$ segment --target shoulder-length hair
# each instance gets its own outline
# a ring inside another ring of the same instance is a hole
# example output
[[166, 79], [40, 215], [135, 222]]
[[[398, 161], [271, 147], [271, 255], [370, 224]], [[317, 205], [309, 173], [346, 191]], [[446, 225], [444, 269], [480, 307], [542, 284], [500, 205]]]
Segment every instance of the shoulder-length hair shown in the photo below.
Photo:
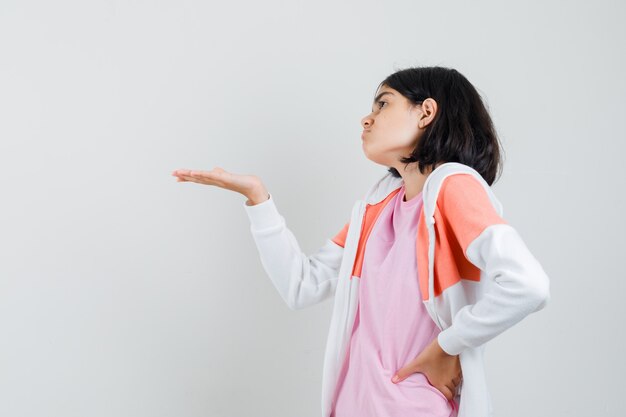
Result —
[[[413, 67], [397, 71], [389, 76], [379, 84], [379, 88], [384, 85], [397, 91], [415, 105], [421, 104], [426, 98], [432, 98], [437, 102], [438, 108], [434, 119], [425, 129], [424, 134], [409, 157], [403, 157], [399, 160], [406, 164], [417, 162], [421, 173], [431, 169], [438, 163], [449, 162], [459, 162], [472, 167], [482, 176], [489, 185], [493, 184], [501, 174], [502, 166], [500, 143], [491, 118], [480, 95], [472, 84], [457, 70], [438, 66], [429, 67]], [[393, 166], [388, 169], [396, 178], [401, 176]]]

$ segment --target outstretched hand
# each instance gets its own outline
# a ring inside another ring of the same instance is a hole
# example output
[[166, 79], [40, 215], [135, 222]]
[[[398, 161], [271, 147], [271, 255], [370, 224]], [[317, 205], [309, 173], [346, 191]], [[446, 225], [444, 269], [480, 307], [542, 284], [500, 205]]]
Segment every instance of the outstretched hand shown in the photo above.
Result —
[[249, 174], [239, 174], [228, 172], [220, 167], [215, 167], [210, 171], [179, 169], [172, 172], [172, 175], [177, 177], [177, 182], [195, 182], [201, 184], [217, 186], [226, 189], [237, 192], [247, 197], [252, 201], [262, 201], [267, 199], [268, 193], [260, 178], [255, 175]]
[[450, 355], [441, 348], [436, 337], [435, 337], [431, 343], [414, 359], [396, 372], [392, 382], [396, 383], [405, 379], [413, 373], [420, 372], [424, 374], [432, 386], [438, 389], [448, 400], [452, 400], [455, 394], [456, 388], [460, 383], [462, 379], [462, 374], [458, 355]]

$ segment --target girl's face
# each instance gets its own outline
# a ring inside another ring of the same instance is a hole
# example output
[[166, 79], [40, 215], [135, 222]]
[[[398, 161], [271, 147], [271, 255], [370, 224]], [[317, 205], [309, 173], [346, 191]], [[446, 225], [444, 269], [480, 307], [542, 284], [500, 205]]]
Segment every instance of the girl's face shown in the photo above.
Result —
[[404, 171], [405, 165], [398, 160], [402, 157], [408, 157], [414, 149], [423, 133], [425, 127], [434, 117], [434, 112], [436, 105], [432, 99], [428, 99], [420, 106], [415, 106], [405, 97], [396, 90], [383, 85], [379, 90], [374, 102], [372, 112], [361, 120], [364, 131], [362, 135], [362, 148], [367, 158], [386, 167], [394, 167], [400, 172]]

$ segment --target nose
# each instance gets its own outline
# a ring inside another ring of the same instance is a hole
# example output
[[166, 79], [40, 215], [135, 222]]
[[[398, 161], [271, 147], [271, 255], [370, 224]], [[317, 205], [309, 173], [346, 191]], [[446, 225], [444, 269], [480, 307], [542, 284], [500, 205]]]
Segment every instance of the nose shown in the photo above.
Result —
[[364, 129], [368, 129], [371, 127], [372, 121], [369, 115], [368, 115], [361, 120], [361, 124], [363, 128]]

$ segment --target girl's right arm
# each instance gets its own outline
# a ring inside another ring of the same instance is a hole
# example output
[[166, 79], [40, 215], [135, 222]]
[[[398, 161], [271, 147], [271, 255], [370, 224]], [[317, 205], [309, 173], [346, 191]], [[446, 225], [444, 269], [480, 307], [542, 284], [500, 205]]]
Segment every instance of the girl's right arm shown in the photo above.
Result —
[[336, 289], [344, 248], [333, 240], [327, 239], [325, 243], [317, 252], [310, 256], [303, 253], [294, 235], [287, 227], [284, 217], [277, 211], [272, 194], [268, 193], [269, 197], [260, 203], [252, 205], [243, 204], [251, 224], [250, 229], [258, 250], [263, 267], [286, 304], [293, 310], [301, 309], [318, 303], [334, 295]]
[[194, 171], [185, 169], [177, 170], [172, 173], [179, 182], [193, 182], [208, 185], [212, 185], [240, 193], [249, 199], [243, 204], [251, 223], [250, 229], [258, 249], [263, 267], [286, 304], [293, 310], [300, 309], [320, 302], [333, 295], [335, 291], [340, 267], [344, 251], [343, 247], [347, 225], [334, 239], [328, 239], [325, 243], [315, 254], [308, 256], [302, 252], [294, 235], [286, 226], [284, 218], [278, 213], [273, 199], [259, 178], [255, 175], [230, 173], [219, 167], [215, 167], [210, 171]]

